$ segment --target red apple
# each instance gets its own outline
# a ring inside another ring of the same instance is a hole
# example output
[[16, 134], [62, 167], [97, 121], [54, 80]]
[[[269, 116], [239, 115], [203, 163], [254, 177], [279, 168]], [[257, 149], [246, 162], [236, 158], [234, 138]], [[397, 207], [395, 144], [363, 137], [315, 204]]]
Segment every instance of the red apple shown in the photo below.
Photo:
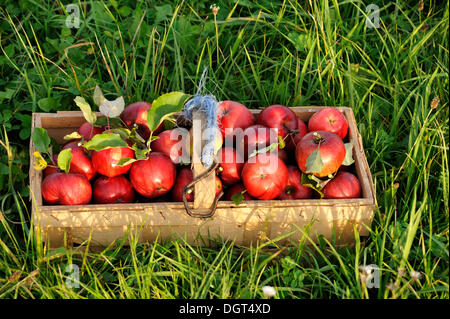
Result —
[[296, 146], [301, 139], [308, 133], [308, 129], [306, 125], [301, 119], [297, 118], [297, 130], [298, 132], [286, 138], [286, 146], [285, 148], [288, 153], [292, 153], [295, 152]]
[[252, 200], [256, 199], [254, 198], [250, 195], [249, 195], [244, 186], [240, 183], [237, 183], [228, 188], [228, 189], [225, 194], [224, 199], [224, 200], [231, 201], [232, 201], [232, 196], [235, 194], [244, 192], [243, 194], [244, 200]]
[[220, 176], [223, 183], [227, 185], [231, 185], [239, 181], [240, 181], [240, 176], [242, 169], [244, 165], [244, 160], [240, 154], [233, 148], [229, 147], [222, 147], [217, 154], [217, 160], [221, 169]]
[[218, 124], [224, 139], [234, 134], [236, 129], [240, 129], [244, 130], [248, 127], [254, 124], [255, 120], [253, 115], [248, 108], [240, 103], [232, 101], [224, 101], [219, 104], [217, 112], [218, 112]]
[[71, 148], [72, 158], [70, 164], [70, 173], [79, 173], [85, 175], [88, 180], [91, 180], [97, 173], [96, 169], [88, 156], [85, 152], [84, 148], [80, 147], [76, 144], [64, 145], [63, 149]]
[[110, 177], [102, 176], [95, 180], [93, 184], [93, 197], [95, 202], [100, 204], [121, 203], [130, 203], [134, 201], [135, 194], [130, 182], [128, 180], [124, 175], [118, 175], [120, 176]]
[[88, 152], [83, 146], [79, 145], [79, 141], [71, 141], [67, 143], [60, 149], [62, 150], [70, 148], [70, 149], [75, 150], [80, 150], [86, 153], [88, 153]]
[[[120, 117], [128, 127], [132, 127], [136, 123], [138, 127], [137, 133], [145, 139], [148, 139], [150, 135], [150, 131], [148, 126], [147, 117], [147, 111], [152, 107], [151, 103], [140, 101], [141, 102], [136, 102], [129, 105], [122, 111]], [[163, 126], [162, 127], [162, 123], [155, 131], [153, 134], [158, 134], [162, 130]]]
[[250, 195], [259, 199], [268, 200], [274, 199], [279, 196], [286, 187], [288, 178], [288, 171], [283, 161], [275, 153], [262, 153], [250, 158], [245, 164], [241, 176], [244, 186]]
[[312, 115], [308, 122], [308, 128], [310, 132], [315, 131], [325, 131], [333, 133], [337, 135], [342, 139], [346, 137], [348, 130], [348, 123], [345, 117], [341, 112], [334, 108], [327, 107], [320, 110]]
[[285, 163], [287, 163], [289, 161], [289, 157], [287, 151], [286, 153], [285, 149], [279, 149], [275, 152], [277, 152], [279, 158]]
[[151, 152], [147, 159], [137, 161], [133, 163], [129, 173], [131, 183], [135, 190], [143, 196], [149, 198], [154, 198], [168, 193], [174, 184], [176, 176], [176, 168], [168, 156], [158, 152]]
[[296, 129], [297, 129], [297, 119], [296, 114], [292, 110], [285, 106], [281, 105], [271, 105], [260, 112], [256, 120], [256, 123], [267, 127], [277, 129], [277, 133], [279, 137], [285, 138], [287, 134]]
[[94, 135], [103, 133], [104, 129], [101, 127], [94, 126], [90, 123], [88, 122], [86, 122], [80, 126], [78, 130], [78, 133], [82, 136], [85, 141], [87, 141], [91, 140]]
[[97, 172], [105, 176], [112, 177], [120, 175], [127, 173], [131, 166], [131, 164], [120, 166], [117, 165], [120, 159], [125, 158], [134, 158], [134, 151], [127, 147], [112, 147], [114, 148], [109, 148], [99, 151], [92, 151], [92, 163]]
[[[345, 158], [346, 152], [345, 145], [340, 137], [333, 133], [322, 131], [318, 131], [316, 132], [310, 132], [304, 136], [297, 146], [296, 151], [296, 158], [298, 166], [303, 173], [311, 173], [318, 177], [325, 177], [336, 172], [338, 170]], [[321, 159], [323, 164], [320, 171], [312, 172], [307, 171], [306, 165], [307, 160], [311, 153], [319, 148], [319, 150]]]
[[85, 176], [81, 174], [77, 174], [57, 172], [44, 178], [42, 185], [42, 195], [45, 201], [50, 204], [75, 205], [80, 205], [87, 204], [90, 202], [92, 195], [92, 189], [90, 183]]
[[52, 166], [48, 166], [44, 169], [43, 173], [44, 178], [45, 177], [52, 174], [59, 172], [61, 172], [57, 166], [57, 161], [58, 155], [54, 154], [53, 157], [53, 159], [54, 163], [50, 162], [49, 164]]
[[288, 173], [288, 180], [286, 188], [284, 189], [282, 193], [278, 198], [284, 200], [304, 199], [308, 199], [312, 197], [312, 189], [309, 187], [301, 185], [301, 173], [297, 167], [292, 165], [287, 165]]
[[180, 158], [183, 154], [184, 147], [183, 136], [175, 130], [168, 130], [161, 132], [158, 136], [159, 138], [155, 140], [151, 143], [151, 150], [155, 152], [159, 152], [166, 155], [176, 164], [180, 163]]
[[325, 199], [336, 199], [355, 198], [359, 198], [361, 194], [361, 187], [359, 182], [356, 176], [348, 172], [341, 171], [331, 180], [326, 184], [322, 191]]
[[256, 125], [252, 125], [245, 129], [242, 134], [237, 141], [236, 146], [237, 150], [246, 158], [250, 155], [256, 150], [260, 150], [268, 146], [273, 143], [277, 143], [278, 141], [277, 135], [276, 131], [270, 128], [257, 124]]
[[[185, 167], [180, 170], [172, 190], [172, 199], [177, 202], [183, 201], [182, 194], [184, 187], [188, 184], [193, 181], [193, 173], [191, 169], [187, 167]], [[215, 195], [217, 196], [222, 190], [222, 183], [219, 177], [215, 175], [215, 184], [216, 190]], [[192, 202], [194, 201], [194, 191], [190, 192], [192, 193], [187, 193], [186, 196], [187, 201]]]

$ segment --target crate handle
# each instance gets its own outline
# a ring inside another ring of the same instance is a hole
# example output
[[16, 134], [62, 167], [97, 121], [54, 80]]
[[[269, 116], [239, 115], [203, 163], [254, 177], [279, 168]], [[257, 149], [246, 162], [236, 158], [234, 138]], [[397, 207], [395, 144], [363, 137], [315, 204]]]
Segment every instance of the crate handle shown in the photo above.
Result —
[[211, 167], [193, 179], [193, 181], [187, 184], [183, 189], [182, 193], [182, 197], [185, 209], [188, 215], [192, 217], [203, 218], [208, 218], [213, 216], [216, 210], [219, 199], [224, 195], [222, 190], [215, 198], [213, 202], [212, 208], [206, 213], [197, 213], [192, 211], [189, 207], [188, 202], [186, 196], [187, 192], [192, 189], [195, 184], [215, 171], [219, 164], [215, 162]]

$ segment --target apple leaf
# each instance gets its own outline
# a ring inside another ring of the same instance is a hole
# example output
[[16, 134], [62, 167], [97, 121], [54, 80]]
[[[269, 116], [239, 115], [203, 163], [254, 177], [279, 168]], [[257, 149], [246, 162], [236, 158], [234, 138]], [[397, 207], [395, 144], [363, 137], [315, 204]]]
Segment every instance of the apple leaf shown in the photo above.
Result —
[[110, 130], [112, 134], [113, 133], [118, 134], [123, 139], [128, 139], [130, 137], [131, 133], [131, 131], [129, 129], [125, 128], [115, 128]]
[[153, 101], [152, 106], [147, 113], [147, 121], [150, 131], [154, 131], [159, 126], [162, 121], [171, 115], [182, 110], [184, 105], [187, 100], [191, 95], [180, 92], [171, 92], [162, 95]]
[[57, 163], [59, 168], [66, 173], [68, 173], [70, 169], [70, 165], [72, 157], [71, 149], [69, 148], [61, 151], [58, 156]]
[[128, 144], [123, 140], [119, 134], [113, 133], [101, 133], [103, 134], [98, 134], [93, 137], [90, 141], [86, 142], [83, 146], [84, 147], [88, 150], [92, 150], [99, 151], [109, 148], [116, 147], [128, 147]]
[[248, 157], [249, 158], [250, 158], [257, 155], [258, 154], [266, 153], [269, 152], [273, 152], [278, 147], [279, 143], [275, 142], [266, 147], [259, 149], [253, 151]]
[[280, 149], [284, 149], [286, 144], [284, 139], [280, 136], [278, 134], [278, 141], [279, 147]]
[[77, 96], [74, 100], [76, 104], [81, 110], [85, 119], [90, 123], [93, 124], [96, 122], [97, 118], [95, 113], [93, 112], [92, 111], [90, 106], [83, 97], [79, 96]]
[[137, 160], [141, 160], [146, 159], [148, 154], [150, 150], [146, 148], [143, 149], [138, 147], [138, 146], [136, 143], [130, 148], [134, 150], [135, 154], [136, 161]]
[[124, 166], [132, 163], [136, 161], [137, 161], [137, 159], [131, 158], [122, 158], [115, 164], [118, 166]]
[[244, 199], [244, 197], [242, 192], [238, 192], [238, 193], [233, 194], [231, 197], [232, 200], [235, 205], [239, 205]]
[[342, 164], [343, 165], [348, 166], [354, 163], [353, 154], [352, 155], [353, 145], [354, 145], [353, 141], [348, 142], [350, 143], [345, 143], [345, 145], [346, 153], [345, 158]]
[[33, 164], [34, 169], [39, 170], [39, 171], [44, 169], [47, 167], [47, 163], [40, 153], [37, 151], [36, 150], [33, 154], [34, 158], [34, 166]]
[[322, 161], [320, 152], [319, 148], [316, 148], [308, 157], [306, 163], [306, 173], [318, 173], [322, 170], [323, 166], [323, 161]]
[[99, 86], [97, 85], [96, 85], [93, 96], [93, 100], [96, 105], [99, 106], [106, 100]]
[[122, 112], [124, 110], [125, 104], [124, 100], [122, 96], [120, 96], [120, 97], [112, 101], [105, 99], [99, 107], [100, 112], [104, 115], [108, 117], [113, 118], [118, 117]]
[[64, 136], [63, 139], [66, 140], [80, 139], [83, 137], [76, 131], [74, 132], [73, 132]]
[[43, 128], [35, 127], [32, 134], [32, 140], [34, 144], [35, 149], [39, 152], [42, 153], [48, 153], [51, 141], [46, 130]]

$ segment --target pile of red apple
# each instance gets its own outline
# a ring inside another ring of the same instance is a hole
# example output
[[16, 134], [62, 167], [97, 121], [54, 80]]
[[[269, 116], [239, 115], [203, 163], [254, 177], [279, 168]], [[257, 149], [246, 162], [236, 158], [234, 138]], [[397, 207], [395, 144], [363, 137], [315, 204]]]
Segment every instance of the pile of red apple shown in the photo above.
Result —
[[[352, 172], [351, 150], [348, 146], [348, 124], [344, 115], [336, 109], [327, 107], [317, 112], [305, 123], [290, 109], [281, 105], [271, 105], [260, 112], [256, 117], [241, 103], [223, 100], [218, 107], [218, 123], [222, 134], [217, 155], [218, 167], [216, 177], [216, 194], [225, 193], [224, 200], [232, 200], [237, 204], [243, 200], [304, 199], [314, 198], [335, 199], [360, 197], [361, 191], [358, 179]], [[164, 124], [151, 133], [147, 124], [147, 113], [152, 104], [145, 102], [136, 102], [126, 107], [119, 116], [125, 128], [135, 127], [140, 137], [146, 141], [152, 136], [157, 138], [151, 140], [149, 153], [139, 159], [129, 140], [124, 138], [128, 146], [109, 147], [98, 151], [85, 149], [84, 145], [96, 135], [111, 131], [110, 127], [93, 125], [87, 121], [77, 130], [81, 138], [73, 140], [62, 146], [62, 150], [71, 149], [70, 169], [65, 173], [56, 166], [49, 166], [43, 171], [42, 195], [46, 204], [79, 205], [91, 203], [105, 204], [114, 203], [182, 201], [182, 189], [194, 179], [190, 164], [178, 163], [182, 149], [174, 149], [180, 140], [171, 138], [171, 129], [164, 130]], [[186, 198], [191, 202], [195, 195], [192, 191]], [[124, 164], [124, 159], [133, 159], [128, 162]], [[58, 156], [54, 155], [55, 163]]]

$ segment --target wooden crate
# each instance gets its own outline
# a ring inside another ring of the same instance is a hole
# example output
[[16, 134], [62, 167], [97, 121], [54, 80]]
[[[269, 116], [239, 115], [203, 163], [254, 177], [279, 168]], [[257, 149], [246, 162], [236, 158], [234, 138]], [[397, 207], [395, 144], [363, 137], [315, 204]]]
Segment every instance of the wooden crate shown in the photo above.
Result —
[[[32, 215], [35, 230], [51, 248], [63, 246], [65, 237], [68, 244], [78, 244], [90, 238], [90, 246], [105, 246], [130, 234], [136, 235], [140, 241], [169, 240], [179, 237], [185, 238], [189, 243], [201, 245], [210, 243], [197, 241], [199, 234], [203, 237], [220, 237], [227, 240], [234, 240], [237, 245], [248, 245], [264, 237], [274, 239], [285, 234], [292, 232], [290, 236], [276, 243], [286, 245], [297, 242], [304, 236], [305, 228], [309, 226], [308, 234], [315, 241], [319, 234], [330, 240], [334, 237], [339, 244], [350, 244], [354, 242], [354, 225], [362, 237], [368, 235], [376, 204], [372, 179], [352, 110], [346, 107], [337, 107], [347, 118], [349, 125], [349, 139], [354, 141], [353, 156], [355, 160], [355, 169], [362, 188], [362, 197], [357, 199], [297, 200], [244, 201], [236, 207], [232, 201], [219, 201], [214, 217], [204, 219], [195, 218], [187, 215], [183, 203], [177, 202], [165, 202], [118, 204], [95, 204], [75, 206], [44, 205], [41, 194], [42, 172], [34, 170], [30, 164], [30, 185], [35, 201], [32, 205]], [[32, 119], [32, 127], [41, 127], [47, 129], [49, 135], [63, 144], [63, 136], [74, 131], [85, 121], [80, 112], [59, 112], [55, 114], [47, 113], [34, 113]], [[292, 109], [300, 119], [307, 121], [313, 113], [317, 112], [321, 107], [293, 107]], [[34, 151], [34, 144], [30, 141], [30, 156]], [[261, 110], [252, 110], [257, 115]]]

